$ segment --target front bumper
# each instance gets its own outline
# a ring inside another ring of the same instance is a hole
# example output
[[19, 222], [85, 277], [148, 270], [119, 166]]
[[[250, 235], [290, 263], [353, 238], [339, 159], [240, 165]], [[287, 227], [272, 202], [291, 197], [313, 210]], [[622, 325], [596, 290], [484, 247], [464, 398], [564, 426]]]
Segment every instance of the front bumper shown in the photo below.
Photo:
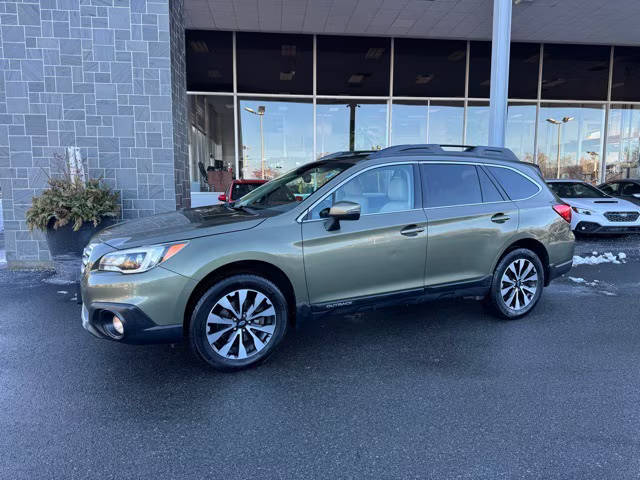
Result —
[[[88, 306], [82, 304], [82, 326], [95, 336], [99, 338], [117, 341], [123, 343], [134, 344], [177, 343], [183, 339], [182, 324], [168, 325], [157, 325], [137, 307], [133, 305], [113, 303], [94, 302]], [[124, 325], [124, 334], [119, 335], [110, 328], [110, 323], [114, 315], [118, 316]]]
[[636, 233], [640, 233], [640, 223], [631, 224], [615, 225], [616, 224], [602, 225], [595, 222], [583, 221], [579, 221], [574, 230], [579, 233], [590, 234], [617, 234]]
[[[148, 271], [138, 274], [123, 274], [116, 272], [102, 272], [91, 270], [82, 275], [80, 286], [82, 303], [82, 326], [96, 337], [132, 344], [159, 343], [179, 343], [183, 337], [182, 329], [187, 302], [196, 285], [192, 279], [166, 269], [160, 265]], [[110, 327], [114, 314], [119, 317], [124, 327], [124, 335], [117, 335]]]

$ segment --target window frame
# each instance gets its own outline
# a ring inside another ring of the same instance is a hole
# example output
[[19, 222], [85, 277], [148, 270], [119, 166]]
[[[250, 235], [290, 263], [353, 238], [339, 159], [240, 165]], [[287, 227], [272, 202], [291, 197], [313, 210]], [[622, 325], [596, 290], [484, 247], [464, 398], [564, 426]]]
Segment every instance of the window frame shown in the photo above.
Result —
[[423, 209], [422, 192], [422, 184], [420, 174], [420, 169], [418, 166], [419, 161], [397, 161], [380, 164], [372, 165], [359, 170], [353, 173], [333, 187], [319, 199], [315, 201], [296, 218], [296, 223], [302, 223], [322, 221], [326, 221], [326, 218], [309, 218], [311, 211], [328, 197], [332, 196], [337, 190], [350, 181], [360, 175], [373, 169], [401, 165], [412, 165], [414, 188], [414, 208], [412, 209], [390, 212], [375, 212], [362, 214], [361, 217], [375, 215], [414, 211]]

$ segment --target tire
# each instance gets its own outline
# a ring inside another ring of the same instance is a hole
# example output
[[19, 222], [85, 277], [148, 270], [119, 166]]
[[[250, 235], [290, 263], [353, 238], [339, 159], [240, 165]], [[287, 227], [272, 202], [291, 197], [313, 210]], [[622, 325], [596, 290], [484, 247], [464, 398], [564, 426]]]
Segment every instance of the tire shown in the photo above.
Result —
[[[235, 371], [255, 366], [264, 361], [275, 349], [285, 335], [288, 324], [288, 308], [286, 299], [278, 287], [272, 282], [260, 276], [243, 274], [231, 276], [217, 283], [203, 294], [193, 311], [189, 327], [189, 342], [193, 352], [212, 367], [221, 371]], [[240, 308], [240, 301], [244, 296], [244, 308]]]
[[509, 252], [501, 259], [494, 271], [491, 288], [487, 300], [491, 310], [501, 318], [511, 320], [525, 316], [536, 306], [541, 296], [544, 284], [544, 270], [541, 260], [532, 250], [520, 248]]

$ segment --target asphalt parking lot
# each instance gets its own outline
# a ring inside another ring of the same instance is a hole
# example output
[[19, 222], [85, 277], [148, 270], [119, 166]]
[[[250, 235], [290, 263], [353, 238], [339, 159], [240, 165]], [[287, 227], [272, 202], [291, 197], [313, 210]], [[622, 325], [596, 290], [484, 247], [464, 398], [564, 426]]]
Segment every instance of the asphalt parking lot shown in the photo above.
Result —
[[546, 290], [539, 306], [528, 318], [512, 322], [497, 321], [476, 300], [464, 299], [327, 319], [299, 328], [265, 366], [234, 374], [220, 374], [203, 367], [184, 346], [127, 346], [94, 339], [80, 328], [80, 310], [67, 286], [48, 283], [46, 274], [0, 270], [0, 453], [2, 478], [297, 478], [637, 478], [640, 473], [640, 300], [640, 237], [580, 241], [577, 254], [586, 259], [611, 251], [616, 261], [578, 266]]

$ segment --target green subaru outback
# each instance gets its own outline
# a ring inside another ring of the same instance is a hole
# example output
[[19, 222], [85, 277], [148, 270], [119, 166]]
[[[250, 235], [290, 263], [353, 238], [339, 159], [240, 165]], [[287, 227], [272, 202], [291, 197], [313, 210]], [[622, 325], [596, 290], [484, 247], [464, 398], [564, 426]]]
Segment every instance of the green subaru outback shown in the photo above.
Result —
[[545, 285], [571, 268], [575, 240], [570, 228], [571, 210], [549, 191], [536, 166], [520, 162], [510, 150], [490, 147], [466, 147], [453, 150], [437, 145], [399, 145], [379, 151], [337, 153], [305, 165], [259, 187], [236, 202], [179, 211], [120, 223], [97, 234], [84, 251], [81, 285], [83, 327], [97, 337], [129, 344], [187, 341], [196, 354], [218, 370], [235, 370], [255, 365], [271, 355], [292, 325], [320, 315], [358, 311], [375, 306], [411, 303], [446, 297], [481, 296], [500, 318], [513, 319], [527, 315], [539, 301]]

